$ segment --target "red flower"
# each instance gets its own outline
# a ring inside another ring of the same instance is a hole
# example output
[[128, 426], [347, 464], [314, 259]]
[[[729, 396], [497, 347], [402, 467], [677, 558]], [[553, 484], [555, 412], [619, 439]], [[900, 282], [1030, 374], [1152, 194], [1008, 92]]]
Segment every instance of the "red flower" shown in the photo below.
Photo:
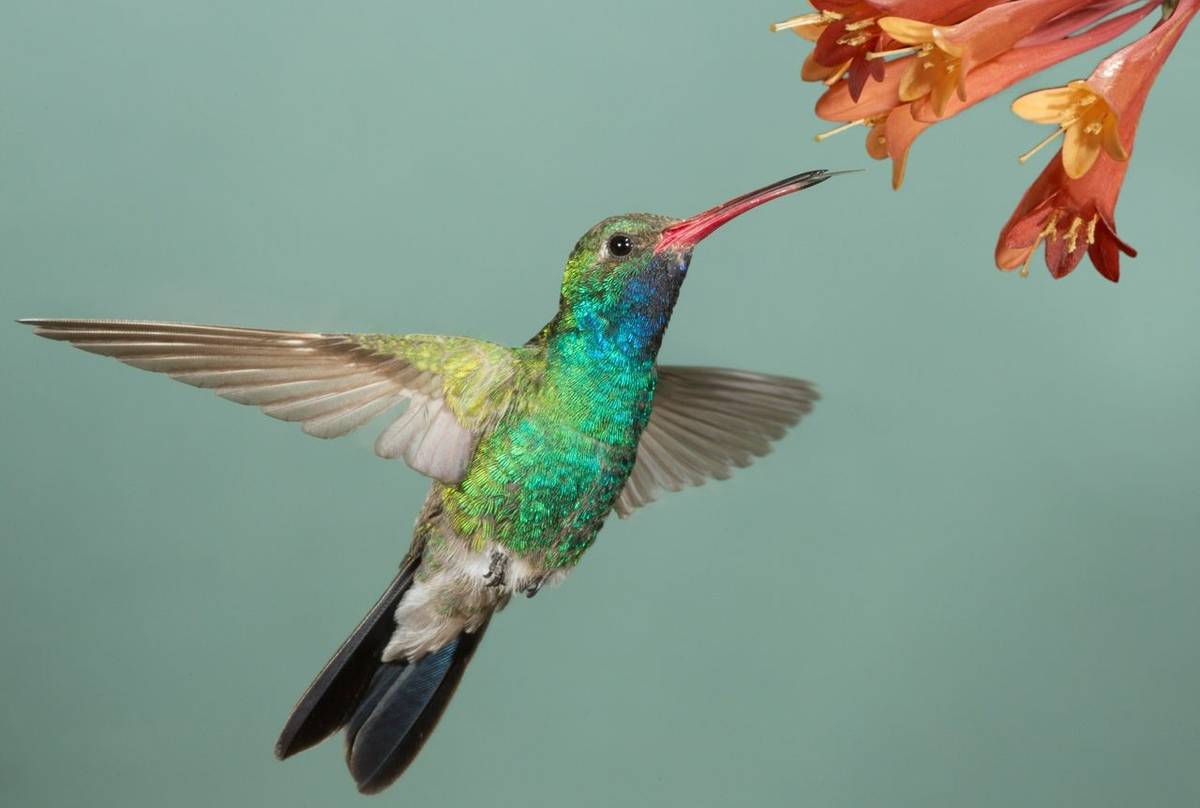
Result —
[[[986, 8], [963, 22], [949, 27], [896, 16], [880, 19], [879, 26], [896, 40], [910, 46], [895, 53], [916, 52], [916, 57], [910, 60], [898, 88], [900, 101], [927, 103], [934, 117], [941, 117], [951, 96], [956, 94], [960, 100], [967, 101], [966, 79], [974, 69], [1012, 49], [1016, 43], [1056, 17], [1087, 4], [1087, 0], [1014, 0]], [[922, 110], [915, 110], [917, 117], [928, 117]]]
[[[1084, 246], [1093, 264], [1103, 277], [1115, 282], [1120, 278], [1119, 252], [1132, 256], [1137, 253], [1115, 234], [1115, 209], [1145, 102], [1155, 78], [1189, 22], [1200, 10], [1200, 0], [1181, 0], [1173, 14], [1150, 33], [1104, 60], [1087, 80], [1086, 88], [1102, 101], [1116, 129], [1111, 134], [1124, 149], [1126, 160], [1114, 159], [1115, 150], [1102, 149], [1094, 155], [1089, 146], [1087, 166], [1078, 158], [1068, 161], [1061, 150], [1025, 194], [1002, 231], [996, 247], [996, 265], [1004, 271], [1021, 267], [1024, 275], [1037, 246], [1046, 243], [1045, 260], [1052, 276], [1059, 279], [1070, 273], [1083, 258]], [[1094, 135], [1103, 136], [1103, 121]]]
[[[1022, 163], [1062, 134], [1067, 138], [1063, 149], [1029, 189], [999, 236], [995, 257], [1000, 269], [1026, 272], [1033, 253], [1044, 244], [1046, 261], [1054, 278], [1070, 274], [1087, 252], [1101, 275], [1115, 282], [1119, 277], [1120, 253], [1136, 254], [1115, 232], [1115, 209], [1148, 91], [1183, 31], [1200, 11], [1200, 0], [810, 0], [819, 12], [779, 23], [774, 29], [790, 28], [816, 44], [801, 73], [805, 79], [822, 81], [830, 86], [816, 103], [816, 115], [842, 125], [816, 137], [818, 141], [859, 125], [867, 127], [866, 150], [873, 159], [892, 159], [892, 187], [900, 188], [911, 146], [929, 126], [955, 115], [1038, 72], [1124, 34], [1154, 9], [1161, 7], [1164, 19], [1151, 31], [1102, 62], [1088, 79], [1025, 95], [1012, 106], [1015, 113], [1031, 121], [1058, 125], [1057, 131], [1019, 159]], [[1108, 19], [1136, 2], [1139, 8]]]
[[839, 67], [846, 73], [847, 85], [852, 95], [859, 95], [870, 77], [879, 80], [882, 76], [882, 65], [867, 60], [866, 55], [878, 45], [881, 32], [875, 22], [884, 10], [867, 2], [856, 0], [845, 2], [838, 0], [813, 0], [813, 5], [824, 12], [839, 15], [822, 32], [816, 41], [812, 56], [813, 61], [826, 67]]
[[923, 116], [925, 104], [898, 102], [898, 87], [909, 57], [888, 63], [883, 81], [868, 88], [856, 103], [841, 85], [830, 88], [817, 103], [816, 110], [819, 118], [872, 125], [867, 151], [874, 158], [890, 157], [893, 161], [893, 187], [898, 190], [903, 180], [908, 151], [917, 137], [935, 122], [950, 118], [1018, 82], [1048, 67], [1099, 45], [1123, 34], [1148, 14], [1152, 7], [1148, 5], [1101, 24], [1083, 33], [1046, 44], [1012, 49], [973, 70], [964, 82], [969, 101], [948, 97], [941, 118]]
[[817, 12], [794, 17], [771, 26], [772, 31], [789, 30], [816, 44], [802, 68], [802, 78], [807, 81], [823, 81], [831, 85], [845, 76], [847, 88], [854, 100], [860, 96], [869, 79], [882, 80], [884, 68], [882, 61], [871, 57], [881, 50], [888, 37], [878, 24], [881, 17], [898, 14], [909, 8], [948, 25], [966, 19], [980, 10], [1003, 0], [811, 0]]
[[996, 264], [1002, 270], [1021, 268], [1021, 274], [1026, 276], [1033, 253], [1044, 241], [1046, 263], [1052, 276], [1058, 278], [1066, 276], [1077, 266], [1086, 252], [1101, 275], [1115, 283], [1119, 278], [1119, 252], [1136, 257], [1136, 251], [1116, 235], [1114, 211], [1128, 163], [1116, 161], [1102, 154], [1087, 175], [1078, 180], [1069, 178], [1060, 158], [1052, 161], [1028, 190], [1002, 231], [996, 249]]

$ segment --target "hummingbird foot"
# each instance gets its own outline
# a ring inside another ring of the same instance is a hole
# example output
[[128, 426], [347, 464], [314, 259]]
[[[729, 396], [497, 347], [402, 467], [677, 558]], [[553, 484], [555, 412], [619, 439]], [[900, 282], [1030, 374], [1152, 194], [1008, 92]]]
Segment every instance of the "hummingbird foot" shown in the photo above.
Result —
[[503, 587], [506, 583], [507, 571], [509, 563], [509, 558], [505, 553], [498, 551], [493, 551], [490, 557], [490, 561], [488, 570], [483, 577], [487, 582], [486, 587]]
[[521, 590], [527, 598], [533, 598], [541, 589], [546, 580], [545, 576], [540, 575], [528, 580]]

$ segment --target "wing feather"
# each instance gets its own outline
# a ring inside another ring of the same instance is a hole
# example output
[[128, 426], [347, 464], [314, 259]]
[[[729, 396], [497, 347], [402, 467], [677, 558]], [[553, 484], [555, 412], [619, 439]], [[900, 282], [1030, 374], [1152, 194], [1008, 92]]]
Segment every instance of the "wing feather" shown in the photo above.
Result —
[[661, 366], [658, 370], [658, 381], [649, 422], [640, 439], [634, 467], [614, 507], [620, 517], [626, 517], [636, 509], [656, 500], [661, 490], [676, 491], [703, 483], [708, 479], [727, 479], [736, 467], [744, 467], [770, 451], [771, 444], [809, 412], [819, 397], [810, 383], [801, 380], [746, 371], [713, 368]]
[[38, 336], [70, 343], [85, 351], [111, 357], [137, 368], [165, 374], [189, 385], [209, 389], [228, 400], [259, 407], [272, 418], [301, 423], [304, 433], [324, 438], [344, 435], [405, 401], [411, 404], [384, 429], [375, 447], [381, 457], [403, 457], [416, 470], [453, 485], [462, 479], [480, 434], [492, 425], [511, 400], [518, 365], [512, 351], [490, 343], [456, 337], [335, 334], [144, 321], [22, 319]]

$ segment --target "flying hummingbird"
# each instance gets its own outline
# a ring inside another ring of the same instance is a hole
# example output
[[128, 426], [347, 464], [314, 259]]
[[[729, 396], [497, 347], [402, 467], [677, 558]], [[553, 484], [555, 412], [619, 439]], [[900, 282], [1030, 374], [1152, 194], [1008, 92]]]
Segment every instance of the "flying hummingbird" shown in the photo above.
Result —
[[347, 765], [361, 793], [375, 793], [389, 786], [410, 764], [441, 716], [492, 617], [518, 592], [530, 596], [571, 572], [613, 510], [622, 518], [668, 491], [728, 477], [733, 467], [745, 467], [811, 409], [818, 395], [806, 381], [739, 370], [657, 365], [656, 357], [696, 244], [729, 220], [765, 202], [823, 182], [835, 172], [811, 171], [788, 178], [683, 220], [649, 214], [627, 214], [602, 220], [582, 236], [565, 263], [559, 308], [554, 318], [523, 346], [512, 348], [465, 337], [301, 332], [140, 321], [27, 319], [35, 333], [259, 407], [272, 417], [301, 423], [304, 432], [324, 439], [343, 435], [406, 402], [384, 427], [374, 445], [377, 456], [403, 459], [433, 481], [400, 569], [383, 594], [302, 695], [278, 739], [275, 754], [282, 760], [345, 728]]

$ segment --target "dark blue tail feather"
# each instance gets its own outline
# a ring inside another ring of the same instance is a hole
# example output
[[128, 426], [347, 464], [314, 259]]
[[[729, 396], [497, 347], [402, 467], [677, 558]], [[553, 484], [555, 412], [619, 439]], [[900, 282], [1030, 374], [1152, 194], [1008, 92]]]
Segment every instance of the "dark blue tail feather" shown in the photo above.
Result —
[[380, 656], [395, 627], [393, 616], [398, 603], [411, 584], [418, 560], [409, 558], [380, 598], [312, 682], [293, 709], [275, 747], [276, 757], [283, 759], [313, 746], [341, 728], [351, 716], [381, 663]]
[[483, 634], [486, 624], [474, 633], [462, 635], [441, 649], [410, 664], [401, 662], [384, 663], [379, 669], [346, 727], [347, 763], [361, 793], [376, 793], [394, 782], [414, 759], [439, 720]]
[[393, 614], [401, 598], [411, 584], [417, 563], [409, 560], [373, 608], [327, 664], [297, 703], [276, 745], [276, 755], [282, 759], [310, 747], [342, 728], [346, 727], [347, 763], [361, 793], [375, 793], [387, 787], [407, 768], [437, 724], [485, 630], [486, 623], [475, 632], [463, 634], [439, 650], [412, 663], [381, 661], [382, 650], [395, 629]]

